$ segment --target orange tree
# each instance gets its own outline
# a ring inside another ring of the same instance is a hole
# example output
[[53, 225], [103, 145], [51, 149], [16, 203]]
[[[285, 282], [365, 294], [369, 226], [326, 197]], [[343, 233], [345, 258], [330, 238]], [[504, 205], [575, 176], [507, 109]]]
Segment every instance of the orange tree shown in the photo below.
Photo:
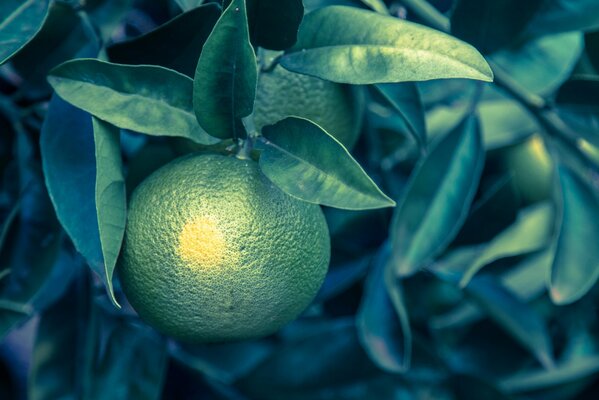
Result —
[[599, 362], [596, 280], [599, 276], [599, 161], [599, 6], [595, 0], [447, 0], [3, 0], [0, 11], [0, 398], [69, 399], [225, 398], [230, 399], [555, 399], [594, 398]]

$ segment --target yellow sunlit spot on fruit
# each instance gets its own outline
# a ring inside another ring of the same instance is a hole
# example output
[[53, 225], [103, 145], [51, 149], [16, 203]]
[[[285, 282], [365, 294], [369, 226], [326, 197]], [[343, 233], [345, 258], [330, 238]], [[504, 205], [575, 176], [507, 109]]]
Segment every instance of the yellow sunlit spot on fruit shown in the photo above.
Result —
[[224, 257], [226, 250], [226, 241], [222, 231], [219, 228], [216, 220], [208, 217], [201, 216], [190, 220], [184, 225], [179, 235], [177, 249], [178, 255], [191, 266], [195, 267], [204, 268], [214, 267], [220, 265]]

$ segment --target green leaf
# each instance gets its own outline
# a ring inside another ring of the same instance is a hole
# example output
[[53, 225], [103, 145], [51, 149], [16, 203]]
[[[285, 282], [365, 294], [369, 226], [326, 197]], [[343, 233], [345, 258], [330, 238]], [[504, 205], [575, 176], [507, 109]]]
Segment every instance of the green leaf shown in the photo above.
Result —
[[463, 287], [467, 286], [474, 275], [484, 267], [489, 264], [500, 259], [534, 252], [540, 250], [548, 245], [553, 233], [554, 225], [554, 210], [552, 205], [547, 203], [542, 203], [528, 207], [520, 212], [516, 221], [510, 226], [499, 234], [488, 243], [484, 247], [478, 256], [465, 268], [460, 284]]
[[300, 27], [297, 44], [281, 60], [281, 64], [289, 70], [341, 83], [360, 84], [413, 81], [447, 78], [466, 78], [491, 81], [493, 74], [485, 60], [473, 47], [450, 36], [432, 29], [403, 20], [365, 10], [341, 6], [332, 6], [319, 9], [306, 15]]
[[[385, 244], [373, 262], [366, 284], [360, 307], [356, 316], [356, 327], [362, 344], [372, 360], [384, 370], [394, 373], [406, 372], [409, 368], [410, 364], [412, 340], [408, 316], [404, 303], [400, 284], [393, 282], [388, 289], [385, 282], [388, 278], [390, 270], [389, 268], [390, 246]], [[393, 302], [391, 295], [394, 291]], [[399, 306], [396, 311], [395, 305]]]
[[560, 118], [570, 127], [571, 131], [595, 146], [599, 146], [599, 77], [595, 76], [582, 76], [569, 80], [561, 86], [556, 96], [557, 112]]
[[118, 43], [108, 47], [107, 53], [111, 61], [117, 63], [137, 65], [145, 64], [162, 66], [173, 69], [188, 76], [193, 77], [201, 51], [216, 22], [220, 15], [220, 9], [216, 4], [211, 3], [193, 9], [176, 17], [157, 28], [145, 34], [123, 42]]
[[264, 128], [262, 132], [267, 141], [259, 162], [263, 173], [281, 189], [292, 196], [308, 202], [344, 209], [357, 210], [380, 208], [394, 206], [395, 202], [386, 196], [367, 175], [342, 144], [315, 124], [305, 119], [290, 117]]
[[122, 165], [120, 146], [120, 130], [112, 125], [92, 117], [95, 146], [96, 174], [95, 200], [98, 222], [100, 240], [104, 264], [104, 278], [111, 301], [118, 307], [120, 307], [114, 295], [112, 283], [112, 278], [122, 243], [126, 221], [126, 209], [125, 186]]
[[521, 142], [528, 137], [535, 133], [539, 132], [539, 127], [535, 120], [523, 106], [515, 101], [503, 99], [491, 100], [481, 102], [478, 107], [478, 112], [482, 135], [486, 150], [490, 150], [499, 148]]
[[451, 18], [451, 32], [457, 37], [470, 43], [487, 55], [516, 41], [524, 30], [533, 15], [541, 8], [545, 0], [530, 0], [523, 2], [516, 0], [504, 0], [500, 1], [488, 0], [459, 0], [454, 7]]
[[46, 79], [50, 70], [61, 63], [70, 59], [87, 54], [96, 54], [100, 46], [98, 40], [87, 28], [83, 19], [70, 5], [61, 3], [52, 3], [47, 16], [41, 29], [36, 36], [15, 55], [11, 61], [12, 65], [23, 80], [23, 82], [19, 87], [19, 92], [34, 98], [39, 98], [51, 95], [51, 88]]
[[533, 354], [545, 368], [550, 368], [553, 364], [552, 345], [546, 324], [539, 314], [523, 302], [519, 300], [491, 277], [476, 277], [465, 290], [468, 296], [474, 299], [486, 312], [489, 317], [502, 327], [516, 340]]
[[599, 355], [588, 355], [590, 356], [560, 365], [553, 369], [547, 370], [527, 371], [502, 380], [500, 383], [501, 388], [507, 392], [512, 393], [528, 392], [541, 389], [552, 388], [594, 375], [599, 373]]
[[548, 34], [581, 30], [586, 31], [596, 31], [599, 27], [599, 3], [594, 0], [545, 0], [544, 7], [535, 16], [530, 23], [528, 28], [526, 34], [530, 36], [543, 36]]
[[48, 11], [49, 0], [3, 0], [0, 4], [0, 65], [4, 63], [8, 60], [31, 39], [40, 29]]
[[477, 124], [475, 118], [467, 118], [457, 127], [438, 143], [414, 170], [405, 190], [405, 193], [394, 214], [390, 233], [393, 247], [393, 261], [395, 272], [403, 276], [410, 275], [429, 262], [445, 248], [458, 232], [466, 217], [477, 188], [484, 163], [485, 157]]
[[[115, 243], [120, 243], [118, 229], [105, 225], [113, 223], [120, 225], [118, 214], [124, 211], [120, 209], [118, 196], [112, 197], [119, 189], [118, 177], [120, 152], [118, 152], [118, 143], [111, 142], [110, 133], [102, 130], [93, 131], [92, 122], [89, 115], [54, 96], [50, 102], [46, 119], [42, 128], [40, 143], [44, 174], [48, 191], [58, 218], [78, 252], [82, 254], [90, 267], [105, 284], [112, 298], [108, 269], [113, 262]], [[94, 135], [98, 136], [98, 149], [94, 141]], [[100, 222], [102, 226], [102, 240], [100, 236]], [[108, 251], [106, 261], [104, 251], [105, 247]], [[114, 233], [116, 237], [105, 237]]]
[[193, 113], [192, 102], [192, 93], [193, 83], [191, 79], [172, 70], [156, 66], [132, 66], [109, 63], [94, 59], [79, 59], [64, 63], [54, 69], [48, 79], [58, 95], [72, 104], [117, 127], [151, 135], [184, 137], [201, 144], [214, 144], [217, 140], [209, 136], [198, 126]]
[[570, 76], [582, 52], [584, 46], [583, 35], [579, 32], [570, 32], [543, 37], [526, 43], [522, 45], [510, 47], [493, 54], [491, 58], [496, 64], [504, 70], [525, 89], [543, 96], [551, 94]]
[[561, 187], [560, 194], [560, 214], [561, 219], [552, 268], [550, 283], [550, 293], [552, 301], [557, 304], [569, 304], [579, 299], [587, 293], [595, 283], [599, 275], [599, 249], [594, 246], [590, 246], [586, 239], [599, 236], [599, 205], [597, 197], [593, 191], [573, 172], [564, 167], [559, 167], [558, 172]]
[[256, 92], [257, 80], [257, 71], [256, 58], [249, 37], [245, 0], [233, 0], [221, 16], [207, 40], [200, 56], [195, 73], [193, 89], [193, 105], [197, 121], [212, 136], [224, 139], [231, 137], [244, 137], [244, 131], [240, 119], [247, 116], [252, 112]]
[[132, 6], [133, 0], [86, 0], [81, 6], [98, 32], [103, 43], [106, 43], [110, 41], [116, 29], [118, 29], [126, 17]]
[[424, 112], [418, 88], [414, 83], [407, 82], [400, 84], [381, 84], [373, 85], [376, 89], [383, 97], [394, 109], [404, 121], [407, 127], [409, 132], [420, 147], [426, 147], [426, 131], [424, 117]]
[[254, 46], [258, 46], [273, 50], [283, 50], [289, 48], [296, 42], [298, 29], [304, 14], [304, 9], [302, 0], [247, 0], [247, 8], [249, 20], [249, 28], [251, 40]]

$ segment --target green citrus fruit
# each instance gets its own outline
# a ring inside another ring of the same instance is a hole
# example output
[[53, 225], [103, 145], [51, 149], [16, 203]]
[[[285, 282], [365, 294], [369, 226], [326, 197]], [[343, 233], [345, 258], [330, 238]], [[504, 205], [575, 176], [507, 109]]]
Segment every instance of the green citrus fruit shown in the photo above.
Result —
[[316, 123], [350, 149], [354, 146], [360, 133], [362, 116], [359, 98], [360, 94], [359, 89], [309, 76], [295, 73], [285, 70], [282, 66], [277, 66], [270, 71], [265, 71], [260, 74], [254, 109], [255, 123], [259, 131], [265, 125], [273, 124], [288, 116], [296, 116], [308, 119]]
[[525, 142], [508, 149], [504, 159], [508, 167], [513, 173], [513, 183], [517, 192], [521, 195], [523, 201], [528, 204], [548, 199], [551, 195], [553, 182], [553, 165], [550, 157], [541, 138], [535, 135], [530, 139]]
[[327, 270], [330, 254], [330, 241], [326, 222], [319, 206], [300, 201], [287, 195], [267, 180], [253, 161], [211, 154], [185, 156], [173, 161], [153, 173], [136, 188], [130, 201], [128, 220], [119, 268], [123, 289], [133, 307], [143, 319], [163, 333], [189, 342], [215, 342], [251, 338], [271, 334], [299, 315], [312, 300], [322, 283]]

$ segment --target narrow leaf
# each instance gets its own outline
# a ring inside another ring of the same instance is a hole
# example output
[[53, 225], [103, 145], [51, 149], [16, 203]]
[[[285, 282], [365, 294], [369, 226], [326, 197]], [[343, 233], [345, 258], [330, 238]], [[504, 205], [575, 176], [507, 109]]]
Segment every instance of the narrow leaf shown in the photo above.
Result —
[[281, 60], [282, 65], [289, 70], [341, 83], [360, 84], [413, 81], [447, 78], [466, 78], [491, 81], [493, 74], [483, 57], [471, 46], [448, 35], [423, 26], [393, 17], [351, 7], [337, 6], [329, 6], [315, 11], [306, 15], [300, 27], [297, 44]]
[[132, 66], [109, 63], [94, 59], [79, 59], [64, 63], [54, 69], [48, 79], [58, 95], [72, 104], [117, 127], [151, 135], [184, 137], [201, 144], [212, 144], [218, 141], [209, 136], [198, 126], [193, 112], [192, 101], [193, 83], [191, 79], [172, 70], [156, 66]]
[[[358, 334], [362, 344], [372, 360], [384, 370], [394, 373], [404, 372], [409, 368], [411, 355], [411, 330], [406, 310], [402, 300], [401, 287], [395, 283], [388, 288], [385, 282], [389, 269], [390, 246], [386, 244], [381, 250], [373, 262], [370, 273], [366, 282], [366, 288], [356, 318], [356, 323]], [[390, 296], [391, 290], [396, 292], [394, 298], [400, 306], [397, 314]]]
[[466, 217], [478, 185], [484, 162], [484, 152], [477, 124], [475, 118], [467, 118], [435, 146], [428, 155], [415, 169], [405, 190], [405, 194], [394, 214], [391, 229], [391, 236], [393, 248], [393, 262], [396, 273], [400, 275], [411, 275], [441, 252], [457, 234]]
[[599, 373], [599, 355], [589, 355], [584, 358], [558, 366], [550, 370], [540, 370], [521, 373], [502, 380], [500, 383], [501, 388], [507, 392], [511, 393], [528, 392], [537, 390], [548, 389], [567, 384]]
[[262, 133], [268, 141], [259, 161], [262, 171], [270, 180], [287, 193], [304, 201], [338, 208], [356, 210], [370, 209], [394, 206], [394, 201], [387, 197], [368, 176], [343, 145], [315, 124], [305, 119], [289, 117], [273, 125], [264, 127]]
[[40, 29], [47, 13], [49, 4], [49, 0], [4, 0], [0, 2], [0, 65], [4, 63], [8, 60], [34, 36]]
[[108, 47], [107, 52], [111, 61], [117, 63], [137, 65], [143, 64], [158, 65], [173, 69], [188, 76], [193, 77], [201, 51], [216, 22], [220, 15], [220, 9], [216, 4], [211, 3], [195, 8], [176, 17], [157, 28], [145, 34], [123, 42], [118, 43]]
[[559, 167], [558, 171], [561, 188], [560, 210], [561, 220], [552, 268], [550, 284], [550, 295], [555, 304], [569, 304], [579, 299], [587, 293], [595, 283], [599, 275], [599, 248], [589, 244], [588, 239], [599, 237], [599, 203], [597, 197], [591, 190], [575, 173], [564, 167]]
[[388, 10], [386, 5], [383, 0], [360, 0], [363, 4], [367, 6], [374, 11], [384, 15], [389, 15], [389, 10]]
[[469, 283], [473, 276], [485, 266], [499, 259], [531, 253], [542, 249], [548, 245], [553, 232], [554, 224], [553, 220], [554, 214], [553, 205], [546, 203], [542, 203], [527, 208], [520, 212], [516, 221], [503, 231], [487, 244], [476, 258], [467, 267], [460, 281], [460, 286], [465, 287]]
[[529, 306], [515, 297], [491, 277], [476, 277], [466, 289], [466, 293], [471, 297], [487, 312], [488, 316], [501, 326], [522, 345], [532, 353], [544, 367], [548, 368], [553, 365], [552, 345], [545, 321]]
[[104, 263], [104, 273], [107, 290], [112, 302], [118, 307], [120, 307], [114, 295], [112, 283], [112, 278], [121, 246], [126, 222], [126, 209], [125, 186], [122, 165], [120, 146], [120, 130], [107, 123], [92, 117], [95, 146], [96, 174], [95, 200], [101, 246]]
[[245, 0], [233, 0], [218, 21], [204, 46], [196, 69], [193, 88], [193, 105], [197, 121], [212, 136], [225, 139], [231, 137], [244, 137], [244, 131], [240, 119], [247, 116], [252, 112], [256, 92], [257, 80], [256, 56], [250, 43], [246, 11]]

